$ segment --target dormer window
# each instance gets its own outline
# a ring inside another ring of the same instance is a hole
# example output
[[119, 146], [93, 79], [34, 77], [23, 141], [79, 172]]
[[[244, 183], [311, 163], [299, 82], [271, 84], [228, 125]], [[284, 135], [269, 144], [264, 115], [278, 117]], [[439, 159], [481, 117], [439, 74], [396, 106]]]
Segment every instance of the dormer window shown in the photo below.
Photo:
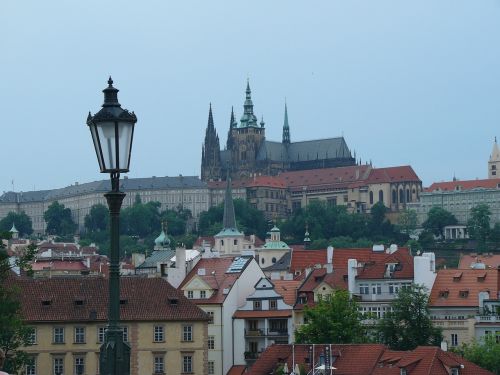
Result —
[[262, 310], [262, 305], [261, 301], [253, 301], [253, 309], [256, 310]]
[[442, 298], [448, 298], [449, 292], [448, 290], [443, 290], [439, 292], [439, 297]]
[[400, 371], [400, 375], [407, 375], [407, 370], [403, 368], [401, 368]]
[[451, 371], [451, 375], [459, 375], [459, 369], [457, 368], [452, 368]]
[[205, 290], [201, 290], [200, 293], [200, 299], [205, 299], [206, 297], [206, 292]]
[[453, 277], [453, 281], [456, 282], [460, 281], [460, 280], [462, 276], [462, 272], [458, 272], [454, 274]]
[[460, 290], [459, 293], [460, 298], [467, 298], [469, 294], [469, 291], [467, 290]]
[[269, 310], [277, 310], [277, 300], [269, 300]]

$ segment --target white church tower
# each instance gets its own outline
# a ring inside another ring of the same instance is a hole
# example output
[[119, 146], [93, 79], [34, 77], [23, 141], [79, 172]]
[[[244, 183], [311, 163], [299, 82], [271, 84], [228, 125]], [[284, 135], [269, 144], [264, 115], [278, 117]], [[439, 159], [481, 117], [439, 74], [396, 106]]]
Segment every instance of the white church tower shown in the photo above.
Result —
[[495, 139], [492, 151], [490, 158], [488, 162], [488, 178], [491, 179], [500, 178], [500, 150], [498, 146], [496, 136]]

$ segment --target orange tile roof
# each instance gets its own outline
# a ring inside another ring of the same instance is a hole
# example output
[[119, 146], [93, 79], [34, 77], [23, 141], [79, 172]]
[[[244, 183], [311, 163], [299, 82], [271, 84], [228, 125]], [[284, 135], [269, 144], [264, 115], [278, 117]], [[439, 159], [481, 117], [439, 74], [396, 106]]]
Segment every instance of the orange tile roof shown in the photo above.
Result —
[[495, 179], [468, 180], [461, 181], [459, 180], [456, 181], [437, 182], [425, 189], [425, 192], [442, 191], [454, 191], [458, 189], [463, 190], [468, 190], [481, 188], [486, 189], [497, 189], [500, 185], [500, 178]]
[[327, 258], [327, 253], [326, 249], [322, 250], [295, 250], [292, 248], [291, 260], [290, 265], [290, 272], [295, 274], [295, 271], [303, 271], [307, 268], [313, 267], [318, 264], [322, 265], [326, 264]]
[[[222, 304], [228, 294], [224, 294], [224, 289], [230, 289], [234, 284], [241, 274], [242, 273], [225, 273], [230, 266], [235, 258], [233, 257], [223, 257], [221, 258], [207, 258], [201, 259], [189, 273], [180, 285], [178, 289], [182, 290], [194, 277], [199, 277], [209, 285], [214, 292], [209, 298], [203, 299], [192, 299], [195, 303], [202, 304]], [[198, 269], [205, 269], [205, 275], [198, 275]]]
[[246, 370], [246, 366], [244, 365], [233, 365], [230, 369], [226, 375], [241, 375], [245, 374]]
[[287, 318], [292, 316], [292, 309], [286, 310], [237, 310], [233, 315], [234, 318], [244, 319], [249, 318]]
[[387, 183], [409, 181], [422, 182], [411, 166], [407, 165], [405, 166], [401, 166], [381, 168], [373, 168], [367, 180], [368, 183]]
[[500, 254], [481, 254], [477, 255], [463, 254], [460, 257], [458, 268], [461, 269], [469, 269], [473, 263], [482, 263], [488, 268], [498, 268], [500, 265]]
[[[445, 270], [439, 270], [430, 294], [429, 303], [429, 307], [477, 307], [479, 302], [478, 296], [480, 291], [489, 291], [491, 299], [498, 297], [499, 287], [499, 271], [496, 269], [483, 270], [467, 269], [460, 270], [461, 276], [458, 275], [456, 269], [447, 269]], [[460, 291], [467, 291], [467, 295], [460, 295]]]
[[[106, 321], [108, 312], [108, 279], [94, 277], [35, 279], [20, 277], [9, 280], [20, 288], [21, 313], [26, 322], [65, 322]], [[120, 284], [120, 299], [127, 302], [120, 305], [120, 315], [122, 321], [150, 321], [207, 320], [206, 314], [194, 304], [185, 298], [183, 294], [161, 278], [122, 277]], [[77, 299], [83, 301], [82, 305], [75, 304]], [[173, 300], [177, 301], [174, 305]]]
[[88, 269], [82, 261], [71, 261], [67, 260], [65, 261], [55, 260], [53, 261], [38, 261], [34, 262], [31, 266], [33, 271], [51, 270], [56, 271], [83, 271]]
[[296, 301], [296, 294], [298, 288], [302, 282], [301, 280], [271, 280], [275, 287], [275, 291], [282, 296], [285, 303], [289, 305], [294, 305]]
[[[331, 349], [335, 360], [332, 365], [336, 368], [334, 374], [351, 375], [399, 375], [401, 367], [407, 367], [409, 375], [449, 375], [448, 368], [460, 368], [460, 375], [492, 375], [494, 374], [452, 353], [443, 351], [436, 347], [418, 347], [412, 351], [400, 352], [393, 351], [380, 344], [350, 344], [344, 345], [332, 344]], [[292, 360], [305, 367], [306, 371], [310, 371], [309, 356], [309, 344], [286, 345], [274, 344], [266, 349], [260, 356], [248, 372], [249, 375], [267, 375], [273, 372], [277, 366], [286, 363], [291, 372], [294, 366]], [[319, 356], [323, 354], [325, 345], [317, 344], [315, 352], [315, 363], [319, 363]]]

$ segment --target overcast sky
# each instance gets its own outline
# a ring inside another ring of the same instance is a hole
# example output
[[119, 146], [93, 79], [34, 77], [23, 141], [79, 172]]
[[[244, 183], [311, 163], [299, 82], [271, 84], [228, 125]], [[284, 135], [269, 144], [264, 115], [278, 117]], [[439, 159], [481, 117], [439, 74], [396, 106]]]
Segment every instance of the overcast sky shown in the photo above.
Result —
[[0, 139], [1, 167], [0, 192], [12, 189], [12, 180], [16, 191], [55, 188], [108, 177], [100, 174], [86, 122], [87, 113], [99, 111], [108, 75], [112, 74], [122, 107], [135, 111], [138, 117], [129, 177], [200, 175], [201, 150], [210, 101], [221, 143], [225, 144], [232, 104], [238, 119], [242, 113], [246, 80], [249, 76], [256, 115], [265, 119], [267, 139], [280, 141], [285, 97], [287, 101], [292, 141], [344, 135], [349, 146], [363, 162], [371, 159], [375, 167], [411, 164], [426, 186], [439, 180], [485, 178], [494, 136], [500, 133], [500, 0], [320, 1], [263, 0], [259, 1], [122, 1], [4, 0], [0, 6]]

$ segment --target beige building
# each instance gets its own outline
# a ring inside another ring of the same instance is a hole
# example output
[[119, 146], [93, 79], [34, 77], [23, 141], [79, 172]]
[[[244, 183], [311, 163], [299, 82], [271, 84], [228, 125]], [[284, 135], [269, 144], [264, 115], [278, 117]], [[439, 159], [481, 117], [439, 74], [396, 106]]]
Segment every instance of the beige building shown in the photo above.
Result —
[[[33, 365], [27, 369], [26, 374], [99, 374], [99, 349], [104, 340], [107, 317], [108, 295], [108, 281], [102, 278], [19, 279], [15, 281], [21, 289], [22, 313], [25, 321], [34, 328], [33, 345], [24, 348], [34, 359]], [[122, 278], [120, 302], [121, 323], [125, 341], [131, 346], [131, 374], [207, 374], [207, 315], [164, 280], [160, 278]]]

